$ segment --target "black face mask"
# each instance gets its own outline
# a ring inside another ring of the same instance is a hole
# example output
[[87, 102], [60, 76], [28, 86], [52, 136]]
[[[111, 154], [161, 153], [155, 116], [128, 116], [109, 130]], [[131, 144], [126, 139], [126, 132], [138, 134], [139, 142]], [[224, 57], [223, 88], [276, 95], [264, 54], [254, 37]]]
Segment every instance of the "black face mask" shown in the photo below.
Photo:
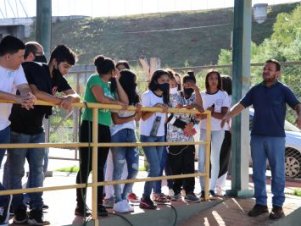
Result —
[[159, 87], [157, 88], [164, 92], [169, 92], [169, 83], [162, 83], [164, 84], [160, 84], [156, 85]]
[[194, 91], [192, 88], [184, 88], [184, 94], [189, 97], [191, 96]]
[[45, 55], [41, 55], [39, 56], [35, 56], [35, 57], [34, 61], [37, 62], [43, 63], [47, 63], [47, 57], [46, 59]]

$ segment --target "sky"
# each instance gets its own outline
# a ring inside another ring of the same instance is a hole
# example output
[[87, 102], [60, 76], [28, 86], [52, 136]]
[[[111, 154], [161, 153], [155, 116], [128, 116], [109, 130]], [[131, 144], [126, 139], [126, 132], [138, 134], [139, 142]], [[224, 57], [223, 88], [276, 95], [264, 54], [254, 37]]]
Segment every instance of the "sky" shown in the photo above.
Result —
[[[113, 17], [127, 15], [141, 14], [161, 12], [196, 10], [202, 10], [220, 8], [233, 7], [234, 3], [234, 0], [52, 0], [52, 12], [53, 16], [58, 16], [81, 15], [96, 17]], [[0, 18], [24, 17], [28, 16], [31, 17], [36, 15], [36, 0], [0, 0]], [[269, 5], [285, 3], [300, 2], [295, 0], [253, 0], [251, 4], [262, 3], [268, 3]]]

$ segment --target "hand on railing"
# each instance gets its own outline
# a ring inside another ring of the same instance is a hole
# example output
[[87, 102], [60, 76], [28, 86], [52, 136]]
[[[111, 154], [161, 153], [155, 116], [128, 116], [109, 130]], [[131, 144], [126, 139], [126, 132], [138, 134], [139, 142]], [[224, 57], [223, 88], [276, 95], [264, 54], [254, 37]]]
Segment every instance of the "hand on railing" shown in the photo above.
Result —
[[34, 105], [37, 99], [36, 98], [31, 92], [28, 92], [26, 95], [18, 96], [16, 102], [17, 100], [17, 103], [21, 104], [22, 107], [28, 110], [33, 109], [34, 107]]

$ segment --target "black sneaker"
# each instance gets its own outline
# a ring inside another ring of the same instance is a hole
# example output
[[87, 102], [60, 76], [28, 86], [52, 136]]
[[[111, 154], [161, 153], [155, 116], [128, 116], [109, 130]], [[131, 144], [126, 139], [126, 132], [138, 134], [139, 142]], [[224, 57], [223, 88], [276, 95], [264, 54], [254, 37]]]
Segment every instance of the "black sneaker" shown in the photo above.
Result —
[[98, 205], [98, 210], [97, 208], [98, 212], [98, 216], [104, 217], [109, 215], [108, 214], [108, 213], [106, 209], [103, 205]]
[[26, 206], [22, 206], [18, 207], [14, 212], [14, 215], [13, 222], [17, 224], [23, 224], [27, 222], [28, 220], [28, 218]]
[[81, 208], [77, 206], [75, 209], [75, 214], [76, 216], [85, 217], [89, 217], [91, 214], [87, 209]]
[[6, 196], [7, 198], [5, 205], [0, 207], [0, 225], [3, 226], [1, 225], [5, 226], [8, 225], [9, 218], [10, 214], [9, 212], [12, 200], [12, 195], [8, 195], [10, 196]]
[[273, 220], [277, 220], [283, 217], [284, 217], [284, 213], [282, 207], [278, 206], [273, 206], [272, 210], [269, 216], [269, 218]]
[[201, 199], [204, 199], [205, 197], [205, 192], [203, 191], [201, 191], [200, 196]]
[[214, 190], [210, 190], [209, 192], [212, 197], [215, 197], [216, 195], [215, 191]]
[[248, 216], [252, 217], [256, 217], [260, 215], [268, 212], [268, 207], [265, 205], [256, 204], [248, 213]]
[[141, 198], [139, 206], [141, 209], [156, 209], [157, 207], [149, 197], [143, 197], [145, 198]]
[[28, 223], [30, 225], [46, 225], [51, 224], [47, 221], [44, 221], [43, 216], [43, 212], [41, 208], [41, 210], [37, 209], [32, 209], [29, 214]]

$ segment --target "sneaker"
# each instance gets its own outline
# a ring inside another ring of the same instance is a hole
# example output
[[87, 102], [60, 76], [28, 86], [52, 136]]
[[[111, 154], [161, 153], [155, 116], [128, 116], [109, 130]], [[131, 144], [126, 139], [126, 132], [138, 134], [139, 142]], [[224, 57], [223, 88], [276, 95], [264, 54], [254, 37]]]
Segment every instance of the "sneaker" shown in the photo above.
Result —
[[98, 216], [104, 217], [109, 215], [108, 214], [108, 213], [106, 209], [103, 205], [98, 205]]
[[248, 216], [252, 217], [256, 217], [260, 215], [268, 212], [268, 207], [265, 205], [256, 204], [248, 213]]
[[200, 199], [204, 199], [205, 197], [205, 192], [203, 191], [201, 191], [200, 195], [199, 193]]
[[14, 211], [14, 215], [13, 222], [17, 224], [23, 224], [27, 222], [28, 220], [27, 210], [25, 206], [22, 206], [18, 208]]
[[215, 198], [216, 194], [214, 190], [210, 190], [209, 193], [213, 198], [214, 196]]
[[180, 193], [179, 193], [177, 194], [176, 194], [173, 196], [171, 198], [172, 201], [177, 201], [181, 200], [182, 197]]
[[2, 226], [6, 226], [8, 225], [9, 217], [10, 216], [9, 212], [11, 205], [12, 199], [12, 195], [6, 196], [7, 198], [7, 200], [5, 204], [6, 204], [5, 206], [1, 206], [0, 209], [0, 225]]
[[113, 196], [107, 199], [104, 199], [103, 202], [103, 206], [107, 208], [113, 208], [115, 201], [114, 197]]
[[32, 209], [29, 214], [28, 223], [30, 225], [37, 225], [35, 226], [42, 225], [46, 225], [51, 224], [47, 221], [44, 221], [43, 216], [43, 210], [41, 209], [42, 210], [36, 209]]
[[140, 200], [139, 199], [135, 193], [129, 193], [127, 198], [129, 202], [134, 203], [139, 203]]
[[85, 209], [86, 208], [81, 208], [77, 206], [75, 209], [75, 214], [76, 216], [85, 217], [89, 217], [91, 214], [89, 210], [88, 212], [87, 208]]
[[189, 193], [185, 196], [185, 200], [189, 202], [200, 202], [200, 199], [193, 193]]
[[132, 212], [134, 211], [133, 207], [130, 206], [127, 200], [122, 200], [114, 204], [113, 210], [118, 213], [125, 213]]
[[285, 216], [284, 215], [283, 209], [282, 207], [273, 205], [273, 207], [271, 213], [270, 212], [269, 218], [273, 220], [277, 220]]
[[156, 209], [157, 207], [149, 197], [144, 197], [146, 198], [141, 198], [139, 206], [141, 209]]
[[153, 200], [157, 203], [165, 203], [169, 202], [169, 201], [166, 196], [166, 195], [162, 193], [158, 194], [159, 193], [153, 193]]
[[171, 199], [174, 195], [175, 196], [174, 190], [173, 189], [169, 189], [168, 197], [169, 196]]
[[124, 204], [127, 208], [129, 213], [130, 212], [134, 212], [134, 207], [132, 205], [131, 206], [127, 200], [124, 200], [124, 201], [125, 204]]

